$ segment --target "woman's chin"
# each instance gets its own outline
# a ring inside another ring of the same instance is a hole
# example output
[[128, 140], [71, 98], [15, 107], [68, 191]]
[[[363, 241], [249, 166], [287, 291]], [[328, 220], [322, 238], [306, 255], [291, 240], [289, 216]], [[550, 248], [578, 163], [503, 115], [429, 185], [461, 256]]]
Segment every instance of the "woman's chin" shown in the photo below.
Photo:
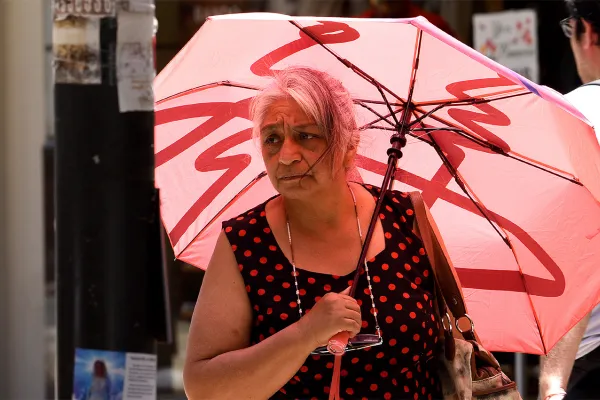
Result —
[[300, 196], [305, 195], [309, 192], [314, 189], [314, 182], [311, 177], [298, 177], [292, 178], [278, 179], [276, 188], [279, 193], [284, 196], [288, 196], [296, 198], [300, 195]]

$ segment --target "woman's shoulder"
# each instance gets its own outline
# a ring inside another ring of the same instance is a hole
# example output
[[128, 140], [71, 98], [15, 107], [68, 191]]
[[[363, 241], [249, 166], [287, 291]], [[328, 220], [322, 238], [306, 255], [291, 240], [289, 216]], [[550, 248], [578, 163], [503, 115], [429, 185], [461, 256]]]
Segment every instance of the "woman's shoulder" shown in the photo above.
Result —
[[[384, 195], [384, 204], [389, 205], [391, 202], [397, 208], [412, 208], [412, 202], [410, 198], [410, 192], [401, 191], [399, 190], [393, 189], [391, 190], [387, 190]], [[358, 183], [373, 195], [373, 196], [376, 201], [381, 192], [381, 187], [365, 183]]]
[[[411, 227], [413, 226], [415, 217], [416, 216], [413, 203], [409, 192], [402, 191], [395, 189], [385, 191], [381, 211], [382, 213], [389, 212], [392, 216], [392, 220], [402, 221], [402, 226], [405, 225]], [[381, 188], [377, 186], [363, 183], [362, 186], [373, 195], [374, 200], [377, 201], [381, 193]]]
[[258, 227], [266, 220], [266, 214], [265, 209], [268, 202], [278, 196], [275, 196], [233, 217], [222, 222], [222, 228], [228, 233], [234, 230], [239, 230]]
[[238, 215], [222, 222], [222, 228], [228, 233], [233, 229], [240, 230], [246, 227], [257, 224], [260, 218], [264, 216], [264, 203], [253, 208], [249, 209]]

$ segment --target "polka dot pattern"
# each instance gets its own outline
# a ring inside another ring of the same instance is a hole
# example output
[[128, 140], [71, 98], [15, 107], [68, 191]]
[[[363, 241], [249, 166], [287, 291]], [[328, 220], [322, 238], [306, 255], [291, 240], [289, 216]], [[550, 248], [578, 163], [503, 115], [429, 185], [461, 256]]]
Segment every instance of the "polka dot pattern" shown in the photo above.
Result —
[[[441, 328], [434, 316], [432, 299], [433, 285], [431, 269], [422, 243], [412, 230], [414, 214], [410, 200], [404, 193], [395, 191], [387, 194], [379, 217], [384, 230], [386, 249], [369, 262], [371, 281], [384, 343], [376, 347], [347, 353], [342, 360], [340, 395], [342, 399], [397, 399], [442, 398], [436, 370], [427, 368], [438, 349], [436, 332]], [[254, 323], [251, 334], [251, 344], [256, 344], [297, 321], [299, 316], [292, 266], [282, 252], [267, 223], [264, 203], [252, 210], [224, 223], [223, 227], [235, 256], [252, 306]], [[271, 399], [296, 399], [327, 398], [333, 365], [333, 356], [309, 356], [293, 377]], [[328, 292], [341, 292], [353, 280], [354, 272], [343, 277], [297, 269], [297, 277], [302, 309], [305, 314]], [[366, 277], [363, 273], [356, 291], [363, 318], [361, 333], [375, 334], [375, 325]], [[379, 188], [363, 185], [374, 197], [379, 195]]]

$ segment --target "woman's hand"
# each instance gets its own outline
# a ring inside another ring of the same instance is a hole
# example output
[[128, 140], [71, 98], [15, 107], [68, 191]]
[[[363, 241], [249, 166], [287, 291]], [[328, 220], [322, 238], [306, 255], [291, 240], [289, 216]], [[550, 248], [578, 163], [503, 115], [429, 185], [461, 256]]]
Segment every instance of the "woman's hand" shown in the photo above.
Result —
[[349, 296], [350, 286], [341, 293], [328, 293], [321, 298], [310, 311], [301, 318], [298, 322], [298, 326], [303, 332], [305, 337], [310, 338], [315, 344], [315, 348], [326, 345], [333, 336], [341, 332], [345, 331], [349, 332], [351, 338], [355, 336], [359, 333], [362, 324], [360, 307], [355, 299]]

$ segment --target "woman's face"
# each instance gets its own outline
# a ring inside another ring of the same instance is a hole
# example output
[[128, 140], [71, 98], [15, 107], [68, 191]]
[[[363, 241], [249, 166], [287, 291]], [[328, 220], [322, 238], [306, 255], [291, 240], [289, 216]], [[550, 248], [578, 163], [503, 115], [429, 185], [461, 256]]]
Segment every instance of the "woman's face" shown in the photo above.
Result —
[[328, 144], [325, 136], [313, 119], [308, 116], [293, 99], [283, 99], [273, 102], [267, 112], [265, 118], [260, 127], [260, 135], [262, 154], [268, 175], [275, 189], [284, 196], [295, 198], [303, 197], [327, 187], [334, 178], [331, 157], [327, 156], [319, 160], [326, 150]]
[[106, 375], [106, 368], [104, 363], [97, 361], [94, 364], [94, 375], [98, 377], [105, 377]]

